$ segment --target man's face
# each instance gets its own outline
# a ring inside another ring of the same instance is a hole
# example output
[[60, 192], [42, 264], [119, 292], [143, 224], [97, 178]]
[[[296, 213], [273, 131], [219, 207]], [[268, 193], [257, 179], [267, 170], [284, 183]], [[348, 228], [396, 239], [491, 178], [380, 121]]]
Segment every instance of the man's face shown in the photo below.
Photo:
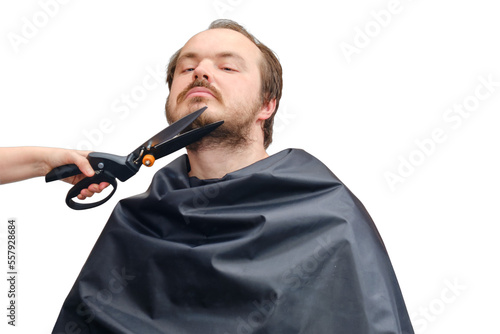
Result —
[[180, 52], [166, 108], [168, 121], [171, 123], [192, 112], [204, 106], [209, 106], [202, 116], [202, 120], [197, 126], [221, 120], [225, 121], [224, 125], [220, 127], [220, 132], [238, 132], [233, 137], [244, 136], [250, 127], [256, 123], [258, 113], [262, 105], [260, 94], [261, 90], [260, 63], [262, 56], [259, 49], [245, 36], [235, 31], [227, 29], [212, 29], [200, 33], [191, 38], [185, 45]]

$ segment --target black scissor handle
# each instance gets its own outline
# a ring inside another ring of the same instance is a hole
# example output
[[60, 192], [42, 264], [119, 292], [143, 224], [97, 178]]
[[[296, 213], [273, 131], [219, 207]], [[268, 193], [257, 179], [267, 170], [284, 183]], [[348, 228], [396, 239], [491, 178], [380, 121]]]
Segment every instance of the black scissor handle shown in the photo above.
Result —
[[81, 172], [76, 164], [70, 164], [57, 167], [50, 171], [45, 177], [46, 182], [49, 182], [66, 178], [68, 177], [77, 175], [82, 173]]
[[[71, 208], [75, 210], [80, 210], [93, 208], [98, 206], [104, 203], [110, 199], [116, 191], [117, 187], [117, 183], [115, 178], [112, 174], [105, 171], [101, 171], [90, 178], [85, 178], [79, 182], [69, 190], [66, 199], [66, 204]], [[107, 197], [102, 200], [96, 202], [90, 203], [78, 203], [72, 200], [79, 194], [80, 194], [81, 190], [88, 188], [92, 184], [98, 184], [102, 182], [107, 182], [114, 187], [112, 191]]]

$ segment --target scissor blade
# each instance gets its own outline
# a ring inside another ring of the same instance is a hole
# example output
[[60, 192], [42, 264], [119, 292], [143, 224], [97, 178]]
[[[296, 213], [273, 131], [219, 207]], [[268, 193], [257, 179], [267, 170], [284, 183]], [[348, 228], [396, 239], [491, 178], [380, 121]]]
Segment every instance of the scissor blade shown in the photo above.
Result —
[[156, 159], [158, 159], [174, 152], [190, 144], [195, 142], [214, 130], [225, 122], [222, 120], [217, 122], [207, 125], [203, 127], [191, 130], [183, 134], [169, 140], [154, 147], [155, 152], [154, 155]]
[[155, 135], [140, 146], [136, 151], [140, 151], [142, 147], [146, 148], [153, 147], [159, 144], [169, 140], [177, 135], [188, 126], [205, 111], [208, 107], [204, 107], [188, 115], [173, 123], [169, 126]]

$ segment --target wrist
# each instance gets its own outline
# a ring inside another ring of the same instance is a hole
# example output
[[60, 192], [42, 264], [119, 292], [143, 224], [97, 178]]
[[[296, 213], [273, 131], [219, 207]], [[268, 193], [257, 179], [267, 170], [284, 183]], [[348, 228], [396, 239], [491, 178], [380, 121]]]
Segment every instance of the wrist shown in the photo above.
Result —
[[29, 153], [32, 159], [31, 163], [33, 168], [33, 172], [35, 177], [39, 177], [44, 176], [51, 170], [49, 161], [50, 155], [47, 148], [41, 147], [31, 147]]

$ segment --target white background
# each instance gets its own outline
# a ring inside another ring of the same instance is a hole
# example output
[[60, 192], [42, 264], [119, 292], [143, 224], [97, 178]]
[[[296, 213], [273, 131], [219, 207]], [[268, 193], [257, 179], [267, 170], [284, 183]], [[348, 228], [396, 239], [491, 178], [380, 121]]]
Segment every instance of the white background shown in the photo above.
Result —
[[[169, 90], [150, 78], [151, 70], [161, 74], [171, 56], [191, 36], [208, 27], [212, 20], [224, 17], [236, 20], [277, 53], [284, 68], [284, 94], [276, 121], [275, 140], [268, 153], [274, 153], [289, 147], [303, 148], [323, 161], [363, 202], [374, 219], [387, 246], [417, 333], [489, 333], [496, 329], [499, 309], [498, 239], [499, 155], [500, 56], [498, 11], [491, 0], [438, 1], [422, 0], [335, 1], [271, 1], [265, 0], [178, 1], [42, 1], [27, 0], [0, 4], [1, 47], [0, 78], [0, 146], [41, 146], [81, 148], [93, 137], [92, 150], [124, 155], [165, 126], [164, 103]], [[19, 293], [17, 327], [6, 326], [7, 287], [4, 278], [0, 287], [1, 333], [49, 333], [65, 298], [118, 199], [146, 191], [154, 172], [173, 159], [173, 155], [158, 162], [151, 169], [143, 168], [133, 179], [121, 184], [110, 202], [94, 210], [74, 211], [66, 207], [63, 199], [70, 186], [61, 182], [46, 184], [42, 178], [0, 186], [1, 254], [6, 254], [5, 236], [8, 217], [18, 220]], [[466, 118], [445, 119], [449, 109], [467, 102], [471, 111]], [[430, 145], [429, 140], [436, 129], [441, 130], [441, 141]], [[488, 90], [481, 85], [480, 77], [497, 83]], [[386, 173], [401, 176], [391, 188]], [[124, 108], [123, 96], [132, 96], [133, 107]], [[358, 52], [348, 55], [341, 50], [348, 44]], [[6, 255], [0, 265], [6, 276]], [[415, 142], [428, 143], [422, 150]], [[478, 89], [483, 99], [474, 98]]]

